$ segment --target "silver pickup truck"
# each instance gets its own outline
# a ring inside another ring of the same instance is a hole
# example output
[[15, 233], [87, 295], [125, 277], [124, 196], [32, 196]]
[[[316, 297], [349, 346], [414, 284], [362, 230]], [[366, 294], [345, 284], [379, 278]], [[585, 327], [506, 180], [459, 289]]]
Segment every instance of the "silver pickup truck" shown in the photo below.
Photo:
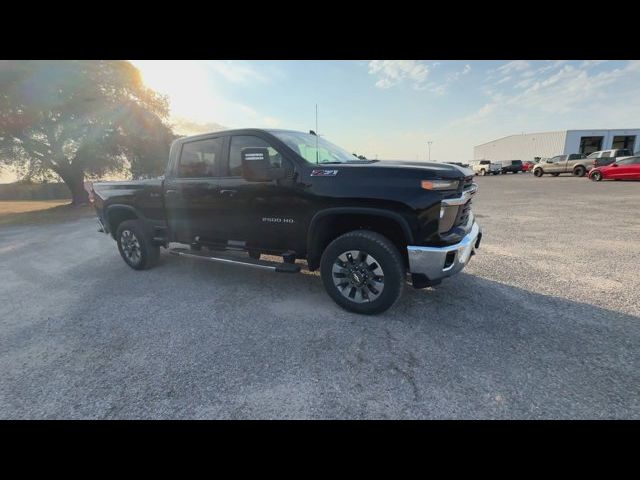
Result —
[[554, 176], [558, 176], [562, 173], [571, 173], [575, 176], [582, 177], [593, 167], [593, 160], [585, 158], [584, 154], [567, 154], [563, 155], [558, 155], [548, 159], [542, 160], [533, 168], [533, 174], [537, 177], [541, 177], [545, 174], [550, 174]]
[[570, 173], [578, 177], [582, 177], [594, 167], [605, 166], [615, 162], [617, 159], [632, 155], [631, 151], [627, 149], [613, 149], [594, 152], [585, 157], [583, 154], [572, 154], [558, 155], [546, 160], [542, 160], [534, 167], [533, 172], [536, 177], [541, 177], [545, 174], [550, 174], [554, 176], [558, 176], [562, 173]]
[[483, 176], [491, 174], [496, 175], [501, 173], [502, 168], [501, 164], [497, 163], [493, 163], [489, 160], [480, 160], [471, 162], [470, 168], [474, 171], [475, 175], [481, 175]]

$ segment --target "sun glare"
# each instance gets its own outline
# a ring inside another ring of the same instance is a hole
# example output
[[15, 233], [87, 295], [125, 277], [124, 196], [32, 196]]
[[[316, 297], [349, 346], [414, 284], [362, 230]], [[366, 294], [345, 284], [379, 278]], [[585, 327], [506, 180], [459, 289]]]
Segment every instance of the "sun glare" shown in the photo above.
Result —
[[177, 116], [200, 122], [212, 121], [212, 114], [219, 102], [215, 94], [215, 90], [212, 80], [207, 74], [206, 67], [203, 62], [184, 60], [132, 60], [131, 62], [140, 70], [144, 83], [149, 87], [169, 97], [171, 116]]

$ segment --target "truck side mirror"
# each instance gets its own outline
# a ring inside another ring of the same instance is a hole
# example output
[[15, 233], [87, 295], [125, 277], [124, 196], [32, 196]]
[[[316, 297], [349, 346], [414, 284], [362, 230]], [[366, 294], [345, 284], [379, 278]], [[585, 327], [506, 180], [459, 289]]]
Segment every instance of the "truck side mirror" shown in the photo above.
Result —
[[244, 148], [241, 153], [241, 158], [243, 178], [248, 181], [253, 182], [263, 182], [272, 180], [270, 158], [269, 152], [267, 148]]
[[269, 150], [266, 148], [244, 148], [241, 153], [242, 173], [245, 180], [252, 182], [264, 182], [286, 178], [286, 171], [284, 167], [276, 168], [271, 165]]

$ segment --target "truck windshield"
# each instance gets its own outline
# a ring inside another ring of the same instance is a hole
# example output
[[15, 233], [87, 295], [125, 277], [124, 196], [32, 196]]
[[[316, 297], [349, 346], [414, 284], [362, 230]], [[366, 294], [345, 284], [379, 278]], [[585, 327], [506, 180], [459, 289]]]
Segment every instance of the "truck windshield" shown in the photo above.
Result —
[[375, 161], [360, 158], [316, 135], [297, 132], [270, 130], [269, 132], [283, 142], [311, 164], [346, 163], [367, 163]]

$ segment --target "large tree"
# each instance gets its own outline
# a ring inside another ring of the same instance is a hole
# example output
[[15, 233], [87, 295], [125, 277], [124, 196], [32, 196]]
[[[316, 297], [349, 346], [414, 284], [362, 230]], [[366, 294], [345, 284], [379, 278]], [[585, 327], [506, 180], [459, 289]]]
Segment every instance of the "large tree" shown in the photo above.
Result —
[[84, 186], [85, 177], [94, 178], [113, 172], [123, 172], [129, 167], [134, 176], [148, 176], [160, 174], [167, 155], [170, 143], [174, 137], [166, 122], [168, 111], [167, 99], [143, 85], [139, 71], [127, 61], [0, 61], [0, 161], [12, 165], [27, 178], [51, 176], [51, 171], [63, 180], [71, 191], [74, 203], [85, 203], [87, 196]]

